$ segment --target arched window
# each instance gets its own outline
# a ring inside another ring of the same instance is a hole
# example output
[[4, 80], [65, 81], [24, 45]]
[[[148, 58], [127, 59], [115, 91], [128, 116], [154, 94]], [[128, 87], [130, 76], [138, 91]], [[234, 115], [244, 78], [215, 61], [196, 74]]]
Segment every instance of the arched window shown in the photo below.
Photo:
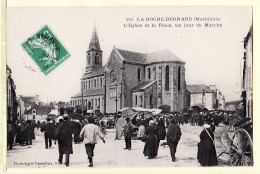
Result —
[[85, 101], [85, 106], [87, 106], [87, 98]]
[[138, 98], [136, 94], [135, 99], [135, 104], [137, 107], [138, 102]]
[[141, 78], [141, 72], [140, 68], [138, 68], [137, 73], [137, 79], [140, 80]]
[[88, 89], [88, 85], [86, 80], [85, 82], [86, 83], [85, 87], [86, 85], [86, 91]]
[[93, 80], [91, 80], [91, 89], [93, 89]]
[[148, 78], [150, 81], [151, 77], [151, 71], [149, 67], [148, 69]]
[[143, 100], [143, 96], [141, 94], [140, 99], [140, 107], [142, 107]]
[[150, 95], [150, 108], [153, 108], [153, 95]]
[[178, 70], [178, 91], [180, 91], [181, 79], [181, 67], [179, 65]]
[[167, 65], [165, 69], [165, 90], [168, 91], [169, 91], [169, 66]]
[[97, 88], [99, 88], [99, 78], [97, 78]]
[[96, 88], [96, 79], [94, 79], [94, 88]]
[[100, 79], [100, 85], [102, 89], [102, 76]]
[[88, 64], [89, 66], [91, 63], [91, 57], [89, 52], [87, 56]]
[[95, 64], [98, 65], [99, 63], [99, 57], [98, 53], [96, 53], [95, 58]]

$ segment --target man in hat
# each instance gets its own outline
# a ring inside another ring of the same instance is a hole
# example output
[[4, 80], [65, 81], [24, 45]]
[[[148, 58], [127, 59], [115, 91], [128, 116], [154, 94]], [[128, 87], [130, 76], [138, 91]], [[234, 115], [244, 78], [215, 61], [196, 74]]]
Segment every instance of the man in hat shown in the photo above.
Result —
[[52, 145], [52, 140], [54, 137], [55, 126], [54, 123], [49, 122], [52, 120], [48, 117], [47, 119], [47, 123], [45, 124], [44, 125], [41, 130], [43, 133], [44, 131], [45, 143], [45, 148], [47, 149], [51, 147]]
[[170, 122], [171, 122], [167, 130], [167, 134], [166, 135], [167, 139], [167, 143], [170, 149], [171, 157], [172, 157], [172, 161], [175, 162], [176, 159], [175, 156], [177, 146], [182, 134], [179, 125], [177, 125], [175, 119], [173, 118], [171, 118]]
[[95, 144], [97, 143], [98, 139], [98, 137], [102, 139], [103, 143], [105, 143], [104, 136], [101, 131], [99, 127], [98, 126], [94, 124], [94, 120], [95, 121], [93, 117], [89, 117], [88, 122], [82, 129], [80, 133], [80, 137], [83, 137], [83, 141], [85, 145], [86, 152], [88, 156], [89, 162], [89, 167], [93, 167], [93, 160]]
[[61, 165], [62, 164], [63, 154], [65, 154], [65, 162], [66, 166], [69, 166], [69, 158], [70, 154], [73, 154], [72, 142], [72, 138], [73, 130], [71, 125], [69, 121], [69, 117], [68, 115], [64, 115], [63, 117], [64, 121], [60, 122], [60, 123], [56, 130], [55, 135], [58, 141], [59, 147], [59, 157], [58, 161]]
[[130, 119], [128, 116], [126, 119], [127, 124], [124, 126], [123, 135], [124, 133], [126, 147], [124, 149], [132, 150], [131, 149], [131, 138], [134, 128], [133, 130], [133, 125], [131, 124]]

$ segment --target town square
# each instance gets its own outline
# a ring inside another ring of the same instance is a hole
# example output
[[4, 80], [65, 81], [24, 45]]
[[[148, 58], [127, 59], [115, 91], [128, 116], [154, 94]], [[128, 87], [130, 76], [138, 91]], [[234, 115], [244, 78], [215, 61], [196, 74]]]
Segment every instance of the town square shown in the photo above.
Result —
[[[77, 8], [43, 9], [8, 9], [7, 38], [7, 63], [6, 67], [7, 101], [7, 168], [49, 168], [108, 167], [166, 167], [253, 166], [253, 93], [252, 87], [253, 81], [252, 72], [253, 40], [252, 7], [208, 7], [132, 8]], [[18, 26], [24, 29], [17, 31]], [[154, 16], [155, 9], [158, 17]], [[239, 16], [241, 20], [235, 20]], [[136, 13], [132, 14], [133, 9]]]

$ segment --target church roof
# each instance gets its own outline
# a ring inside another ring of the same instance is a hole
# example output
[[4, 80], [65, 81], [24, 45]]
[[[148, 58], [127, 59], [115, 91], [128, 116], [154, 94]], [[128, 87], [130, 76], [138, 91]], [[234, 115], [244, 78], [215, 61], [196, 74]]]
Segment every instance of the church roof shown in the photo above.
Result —
[[104, 65], [103, 67], [95, 67], [91, 72], [87, 72], [83, 75], [83, 79], [90, 78], [103, 75], [105, 70], [105, 69]]
[[117, 47], [116, 49], [123, 58], [124, 60], [128, 62], [139, 63], [146, 63], [145, 54], [131, 51], [119, 49]]
[[180, 62], [184, 63], [181, 59], [171, 52], [169, 50], [165, 49], [166, 50], [162, 50], [151, 53], [146, 55], [145, 57], [147, 61], [148, 62], [150, 63], [164, 61], [173, 61]]
[[207, 86], [203, 84], [199, 84], [201, 85], [186, 85], [186, 88], [191, 94], [196, 93], [203, 93], [203, 91], [210, 93], [215, 92], [212, 90]]
[[126, 50], [122, 50], [122, 49], [115, 48], [121, 56], [126, 62], [139, 63], [146, 64], [158, 62], [168, 61], [172, 61], [184, 63], [181, 59], [174, 54], [168, 50], [167, 49], [154, 52], [147, 54], [140, 53]]
[[92, 50], [101, 51], [98, 37], [96, 29], [96, 27], [94, 26], [90, 42], [88, 51]]
[[156, 81], [150, 80], [143, 82], [132, 89], [133, 93], [135, 91], [142, 91], [146, 89], [155, 83], [156, 83]]
[[[104, 95], [104, 88], [100, 88], [102, 89], [96, 89], [88, 90], [83, 92], [83, 97], [90, 96]], [[82, 97], [82, 92], [80, 92], [75, 95], [70, 98], [77, 98]]]

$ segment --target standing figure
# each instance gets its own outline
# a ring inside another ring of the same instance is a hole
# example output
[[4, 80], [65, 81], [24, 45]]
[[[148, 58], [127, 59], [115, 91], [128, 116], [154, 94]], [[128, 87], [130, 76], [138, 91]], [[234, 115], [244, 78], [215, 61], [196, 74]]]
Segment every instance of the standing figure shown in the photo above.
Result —
[[44, 132], [45, 144], [45, 148], [47, 149], [51, 147], [52, 145], [52, 140], [54, 136], [55, 124], [50, 122], [51, 119], [49, 118], [47, 118], [47, 123], [45, 124], [44, 125], [41, 129], [42, 132]]
[[147, 139], [146, 137], [146, 141], [143, 152], [144, 154], [144, 156], [148, 156], [148, 159], [151, 159], [157, 156], [158, 144], [158, 127], [154, 124], [156, 124], [155, 121], [151, 120], [149, 122], [149, 126], [147, 128], [145, 132]]
[[126, 120], [122, 117], [120, 117], [116, 122], [116, 133], [115, 140], [119, 140], [123, 137], [122, 136], [123, 131], [121, 130], [123, 130], [125, 125], [126, 125]]
[[179, 125], [176, 124], [176, 122], [174, 118], [173, 119], [172, 117], [171, 122], [167, 130], [167, 136], [166, 134], [167, 139], [167, 143], [170, 149], [171, 157], [173, 162], [177, 161], [176, 160], [175, 154], [176, 152], [177, 146], [182, 134]]
[[138, 131], [137, 137], [141, 139], [144, 135], [145, 131], [145, 121], [142, 117], [141, 120], [139, 122], [140, 125]]
[[80, 142], [80, 135], [79, 137], [81, 129], [81, 125], [79, 121], [80, 120], [76, 120], [74, 124], [73, 123], [74, 131], [74, 140], [75, 144], [81, 143]]
[[198, 143], [198, 150], [197, 157], [198, 161], [201, 165], [202, 166], [217, 166], [218, 164], [216, 152], [214, 140], [214, 134], [211, 128], [210, 121], [211, 123], [211, 120], [207, 120], [205, 125], [203, 126], [204, 128], [200, 135], [200, 143]]
[[133, 130], [133, 125], [131, 124], [130, 119], [128, 116], [126, 119], [127, 124], [124, 126], [123, 135], [124, 133], [126, 147], [124, 149], [132, 150], [131, 149], [131, 139], [132, 135], [134, 128]]
[[12, 150], [13, 145], [16, 132], [15, 129], [13, 122], [8, 120], [7, 131], [7, 145], [10, 150]]
[[158, 122], [158, 127], [157, 125], [158, 129], [158, 134], [157, 147], [157, 151], [158, 153], [159, 143], [160, 145], [160, 140], [164, 140], [166, 136], [166, 127], [165, 129], [164, 120], [162, 116]]
[[89, 167], [93, 167], [93, 160], [95, 144], [97, 143], [99, 136], [102, 140], [104, 144], [105, 143], [104, 136], [101, 131], [99, 127], [98, 126], [94, 124], [94, 118], [90, 117], [89, 116], [88, 123], [83, 128], [80, 133], [80, 137], [83, 137], [83, 141], [85, 145], [86, 152], [88, 156], [89, 162]]
[[32, 125], [30, 120], [28, 120], [26, 126], [25, 127], [25, 131], [27, 135], [26, 137], [27, 137], [26, 141], [26, 145], [32, 145], [32, 139], [33, 139], [35, 135], [34, 134], [34, 126]]
[[59, 125], [56, 130], [55, 135], [58, 141], [59, 153], [59, 157], [58, 161], [61, 165], [62, 164], [63, 154], [65, 154], [65, 162], [66, 166], [69, 166], [69, 158], [70, 154], [73, 154], [72, 140], [72, 136], [73, 132], [71, 124], [70, 124], [68, 115], [64, 115], [63, 120], [64, 118], [64, 122], [61, 118], [59, 121], [60, 121]]

